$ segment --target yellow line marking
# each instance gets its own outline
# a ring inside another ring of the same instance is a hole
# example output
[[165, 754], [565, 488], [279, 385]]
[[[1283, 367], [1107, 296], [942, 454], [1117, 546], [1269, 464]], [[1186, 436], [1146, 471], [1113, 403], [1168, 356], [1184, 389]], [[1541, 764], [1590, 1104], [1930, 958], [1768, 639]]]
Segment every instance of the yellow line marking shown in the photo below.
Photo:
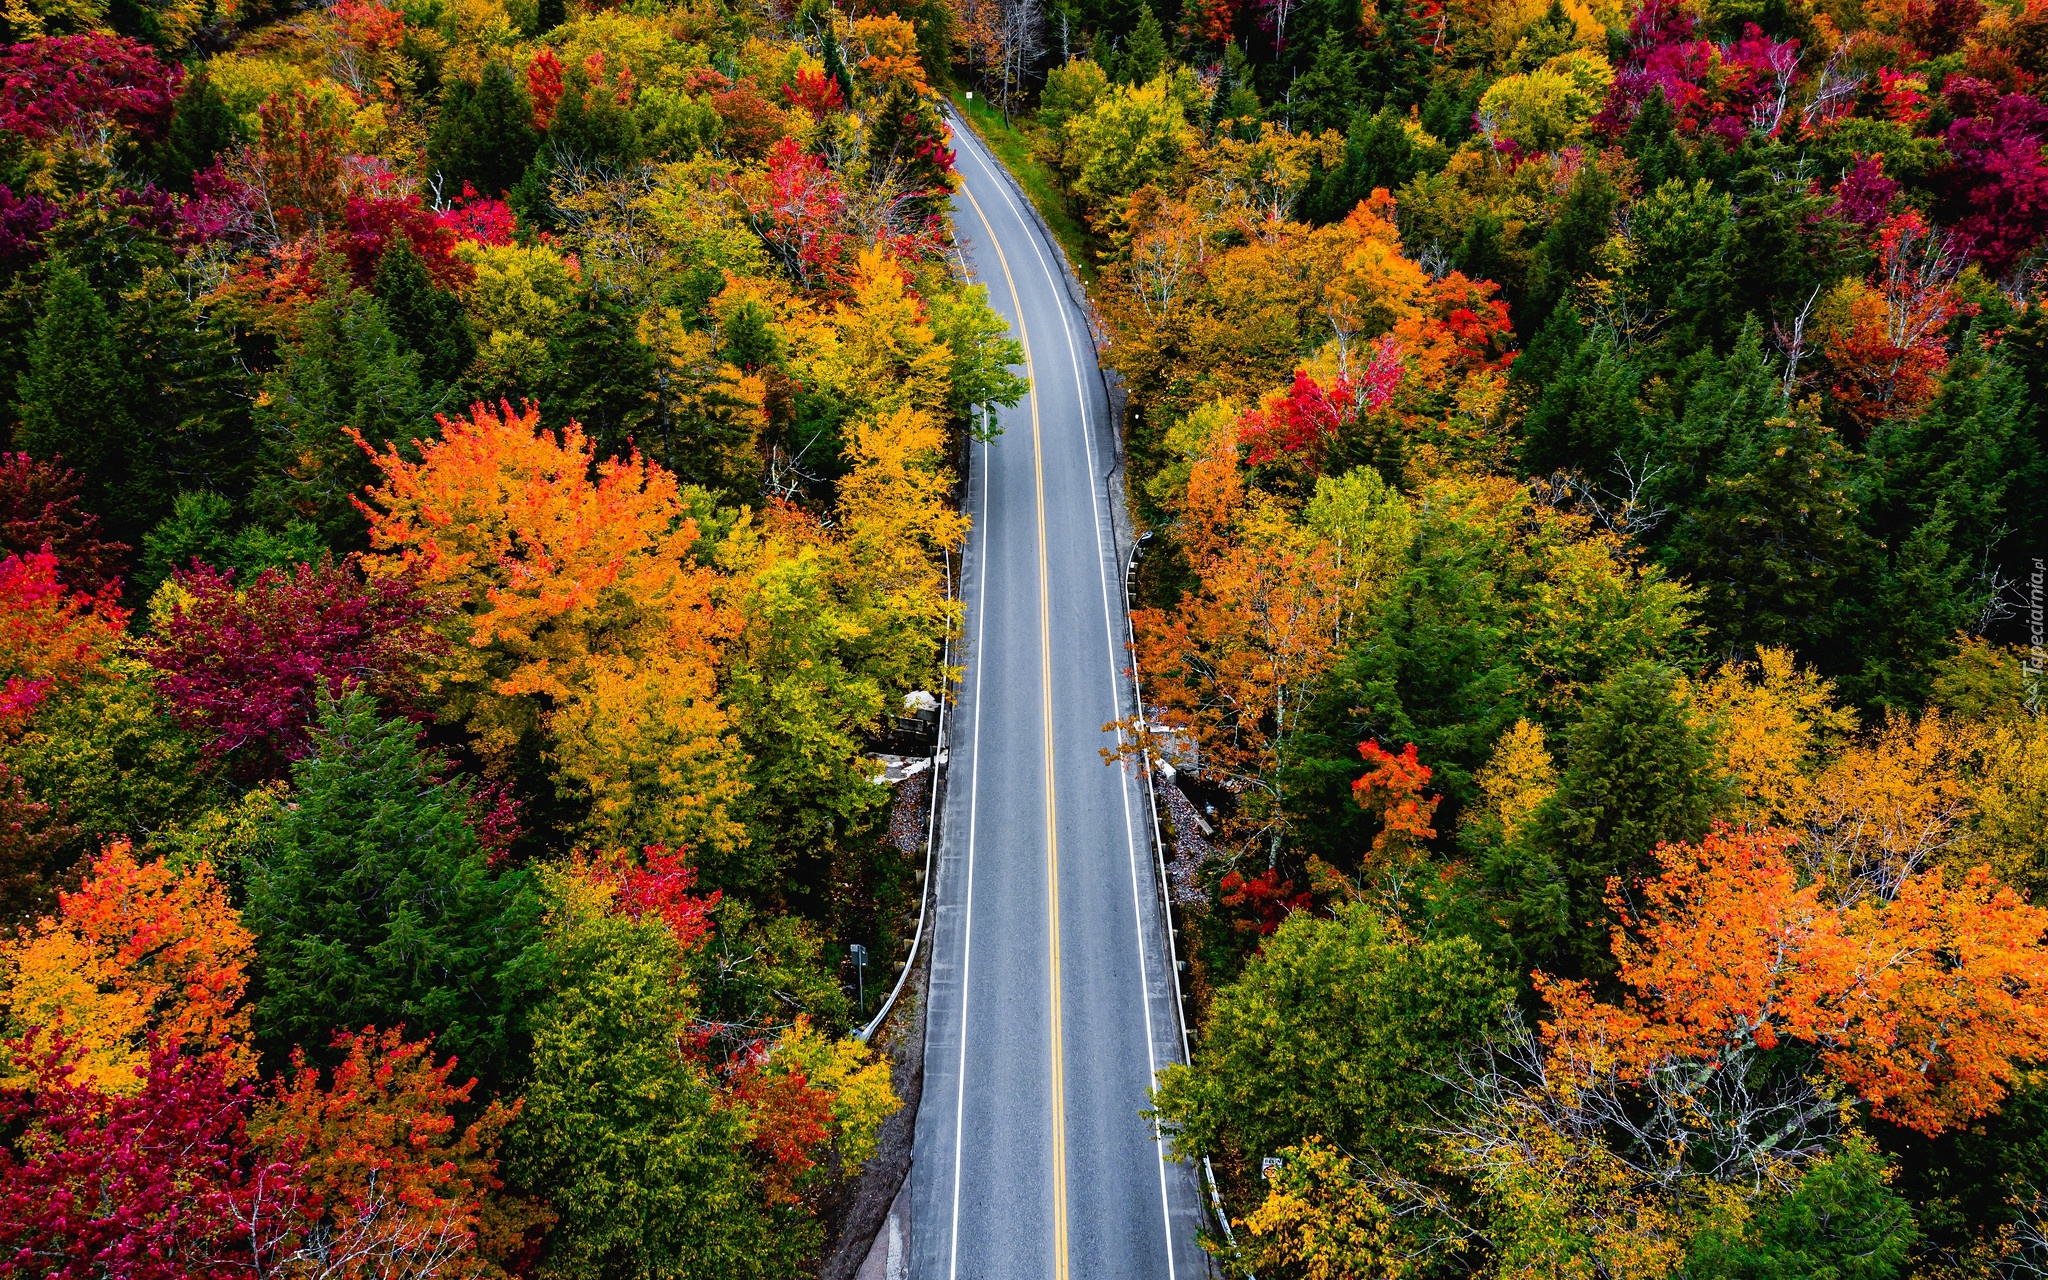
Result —
[[1036, 491], [1046, 803], [1046, 825], [1050, 939], [1052, 1153], [1054, 1174], [1054, 1280], [1065, 1280], [1069, 1277], [1062, 1036], [1058, 858], [1054, 780], [1050, 644], [1050, 609], [1045, 496], [1039, 409], [1029, 343], [1020, 300], [1006, 256], [983, 210], [963, 182], [961, 189], [978, 216], [998, 257], [1013, 304], [1029, 389]]

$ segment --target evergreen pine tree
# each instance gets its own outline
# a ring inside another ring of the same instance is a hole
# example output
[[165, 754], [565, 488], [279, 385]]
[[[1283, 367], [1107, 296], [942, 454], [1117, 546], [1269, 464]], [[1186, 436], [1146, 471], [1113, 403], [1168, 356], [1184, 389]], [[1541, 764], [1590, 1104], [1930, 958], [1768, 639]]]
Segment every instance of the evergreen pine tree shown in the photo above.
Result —
[[[1571, 350], [1553, 376], [1545, 380], [1525, 419], [1523, 454], [1526, 469], [1540, 474], [1567, 468], [1594, 476], [1608, 475], [1619, 457], [1632, 461], [1642, 436], [1642, 419], [1637, 403], [1640, 387], [1640, 374], [1606, 335], [1594, 335]], [[1558, 306], [1553, 318], [1579, 327], [1568, 301]]]
[[256, 492], [258, 512], [274, 528], [299, 518], [314, 524], [326, 544], [342, 551], [362, 546], [366, 527], [351, 500], [376, 478], [375, 468], [348, 432], [352, 428], [374, 446], [405, 442], [430, 433], [432, 401], [419, 385], [420, 356], [399, 344], [374, 297], [351, 288], [338, 272], [330, 274], [324, 295], [301, 314], [299, 341], [287, 348], [279, 366], [267, 378], [257, 423], [269, 463]]
[[1789, 1280], [1793, 1277], [1832, 1277], [1843, 1280], [1894, 1280], [1905, 1273], [1920, 1236], [1910, 1202], [1890, 1185], [1891, 1172], [1869, 1139], [1855, 1137], [1829, 1157], [1809, 1164], [1789, 1192], [1757, 1200], [1748, 1214], [1718, 1221], [1697, 1233], [1687, 1245], [1684, 1275], [1717, 1280]]
[[171, 122], [159, 150], [158, 173], [166, 188], [190, 193], [193, 174], [210, 166], [218, 156], [239, 141], [238, 119], [210, 75], [203, 69], [189, 77], [175, 105]]
[[456, 81], [446, 87], [441, 115], [428, 142], [428, 166], [456, 186], [468, 181], [484, 194], [499, 195], [517, 184], [535, 158], [540, 139], [532, 125], [532, 105], [509, 64], [496, 61], [486, 64], [477, 82]]
[[1531, 262], [1523, 315], [1517, 317], [1521, 330], [1526, 333], [1549, 316], [1570, 288], [1594, 270], [1596, 253], [1608, 238], [1622, 197], [1609, 178], [1597, 165], [1587, 164], [1580, 167], [1555, 218], [1537, 246]]
[[823, 71], [825, 78], [839, 86], [843, 99], [850, 103], [853, 99], [853, 86], [844, 59], [836, 32], [829, 21], [823, 24], [821, 36]]
[[2012, 527], [2001, 549], [2009, 573], [2017, 572], [2018, 562], [2039, 552], [2026, 549], [2048, 546], [2048, 305], [2038, 301], [2024, 312], [2008, 331], [2002, 346], [2024, 392], [2018, 406], [2020, 431], [2014, 448], [2011, 483], [2004, 505]]
[[130, 468], [131, 503], [152, 525], [168, 513], [179, 491], [205, 488], [242, 496], [254, 480], [255, 440], [247, 378], [233, 341], [214, 316], [198, 311], [169, 271], [151, 267], [138, 287], [125, 293], [116, 320], [116, 337], [138, 396], [131, 415], [141, 447]]
[[374, 699], [358, 685], [335, 695], [322, 692], [313, 735], [314, 753], [293, 766], [293, 803], [275, 810], [266, 844], [249, 873], [245, 921], [257, 935], [257, 988], [253, 1022], [259, 1038], [273, 1048], [302, 1044], [317, 1060], [334, 1028], [403, 1022], [413, 1034], [433, 1033], [439, 1051], [454, 1054], [488, 1081], [504, 1081], [514, 1060], [524, 997], [520, 962], [538, 936], [539, 907], [523, 872], [492, 873], [469, 821], [474, 801], [466, 783], [443, 781], [449, 763], [417, 745], [418, 727], [403, 719], [380, 720]]
[[549, 1274], [588, 1280], [630, 1280], [660, 1276], [759, 1276], [800, 1274], [800, 1259], [817, 1254], [822, 1233], [811, 1215], [780, 1212], [760, 1194], [760, 1172], [748, 1159], [751, 1129], [740, 1109], [723, 1104], [712, 1076], [677, 1031], [700, 1019], [687, 959], [657, 915], [632, 916], [566, 901], [552, 913], [543, 953], [549, 989], [533, 1016], [533, 1047], [519, 1115], [506, 1133], [507, 1176], [520, 1188], [546, 1197], [552, 1223], [547, 1239]]
[[1351, 119], [1342, 166], [1312, 181], [1303, 201], [1303, 219], [1320, 224], [1339, 222], [1376, 188], [1397, 189], [1428, 167], [1427, 157], [1413, 144], [1403, 117], [1390, 107], [1371, 112], [1361, 108]]
[[1706, 451], [1718, 456], [1699, 489], [1687, 495], [1665, 548], [1666, 562], [1701, 589], [1700, 618], [1729, 652], [1747, 652], [1757, 644], [1781, 645], [1822, 658], [1826, 642], [1840, 631], [1842, 612], [1866, 566], [1871, 545], [1859, 527], [1858, 508], [1847, 474], [1850, 458], [1833, 432], [1820, 424], [1813, 402], [1797, 406], [1758, 405], [1746, 394], [1737, 407], [1709, 424], [1692, 424], [1692, 405], [1680, 431], [1690, 436], [1718, 435]]
[[611, 162], [627, 166], [644, 158], [645, 147], [637, 116], [608, 92], [592, 92], [588, 77], [581, 66], [570, 68], [565, 80], [565, 90], [547, 132], [547, 154], [569, 155], [587, 163]]
[[1938, 500], [1926, 519], [1902, 538], [1890, 554], [1877, 556], [1865, 583], [1836, 610], [1849, 618], [1839, 629], [1845, 637], [1848, 659], [1836, 658], [1827, 665], [1846, 673], [1841, 681], [1843, 692], [1860, 704], [1914, 710], [1927, 703], [1936, 666], [1954, 651], [1956, 635], [1977, 621], [1987, 600], [1973, 573], [1976, 562], [1956, 547], [1956, 523], [1943, 500]]
[[1488, 876], [1507, 905], [1507, 917], [1529, 960], [1563, 960], [1579, 975], [1594, 976], [1612, 972], [1607, 884], [1611, 877], [1634, 878], [1653, 871], [1652, 852], [1659, 843], [1699, 839], [1722, 801], [1723, 785], [1706, 742], [1686, 711], [1673, 670], [1641, 663], [1606, 680], [1570, 737], [1566, 763], [1555, 791], [1531, 817], [1527, 833], [1487, 868]]
[[1659, 464], [1664, 467], [1659, 496], [1668, 504], [1681, 509], [1705, 490], [1709, 477], [1721, 470], [1729, 452], [1768, 418], [1784, 409], [1784, 390], [1778, 370], [1763, 349], [1761, 326], [1753, 315], [1746, 318], [1734, 348], [1723, 358], [1706, 360], [1704, 374], [1691, 385], [1676, 425], [1662, 432]]
[[2008, 500], [2014, 482], [2023, 474], [2034, 448], [2025, 431], [2028, 390], [2002, 345], [1985, 351], [1982, 333], [1974, 329], [1961, 341], [1934, 397], [1920, 413], [1889, 418], [1876, 425], [1866, 446], [1869, 529], [1875, 537], [1895, 545], [1943, 502], [1954, 524], [1956, 546], [1974, 559], [1990, 551], [2011, 521], [2025, 515]]
[[1430, 72], [1432, 61], [1429, 37], [1405, 0], [1377, 0], [1377, 30], [1366, 49], [1361, 76], [1366, 101], [1377, 107], [1392, 106], [1404, 112], [1432, 90]]
[[1343, 127], [1355, 113], [1359, 90], [1354, 57], [1339, 32], [1330, 30], [1323, 33], [1310, 68], [1296, 79], [1290, 97], [1290, 112], [1297, 133], [1319, 134], [1325, 130]]
[[534, 35], [544, 35], [562, 25], [567, 19], [565, 0], [538, 0], [535, 12]]
[[1120, 79], [1119, 60], [1115, 44], [1106, 28], [1097, 27], [1091, 42], [1089, 58], [1113, 81]]
[[1677, 136], [1675, 116], [1660, 86], [1643, 100], [1622, 141], [1623, 152], [1636, 162], [1640, 189], [1645, 192], [1654, 191], [1672, 179], [1688, 183], [1695, 175], [1688, 153]]
[[1219, 72], [1218, 86], [1211, 101], [1207, 128], [1212, 135], [1228, 121], [1256, 121], [1262, 116], [1262, 108], [1254, 85], [1255, 75], [1248, 56], [1237, 42], [1231, 41], [1225, 45]]
[[1425, 130], [1448, 146], [1455, 147], [1469, 136], [1472, 130], [1472, 118], [1489, 80], [1483, 75], [1442, 75], [1433, 78], [1420, 108], [1420, 121]]
[[[581, 422], [603, 456], [622, 453], [653, 410], [654, 356], [637, 337], [630, 312], [595, 288], [584, 292], [576, 309], [564, 317], [557, 332], [550, 338], [548, 362], [534, 380], [534, 391], [549, 425], [559, 425], [572, 418]], [[655, 459], [683, 474], [695, 474], [705, 469], [685, 459]]]
[[1235, 41], [1226, 44], [1224, 55], [1217, 68], [1217, 79], [1210, 101], [1204, 130], [1213, 140], [1222, 122], [1228, 119], [1233, 82], [1233, 68], [1230, 53], [1236, 49]]
[[1496, 281], [1502, 285], [1504, 294], [1512, 305], [1518, 301], [1519, 292], [1511, 287], [1510, 264], [1503, 241], [1505, 228], [1500, 218], [1482, 208], [1467, 221], [1466, 233], [1453, 256], [1454, 266], [1470, 278]]
[[461, 301], [452, 293], [436, 288], [407, 236], [389, 236], [371, 284], [393, 333], [421, 358], [421, 374], [428, 384], [445, 387], [455, 384], [467, 370], [477, 351], [474, 336]]
[[105, 302], [81, 273], [60, 257], [48, 265], [34, 328], [28, 343], [27, 368], [19, 383], [17, 448], [45, 461], [60, 456], [82, 476], [84, 505], [103, 518], [111, 535], [134, 546], [152, 521], [147, 499], [138, 502], [129, 475], [136, 436], [130, 407], [138, 403], [137, 389], [121, 357], [114, 320]]
[[1145, 84], [1167, 69], [1170, 55], [1161, 24], [1148, 3], [1141, 7], [1137, 22], [1127, 42], [1124, 54], [1119, 61], [1117, 78], [1126, 84]]

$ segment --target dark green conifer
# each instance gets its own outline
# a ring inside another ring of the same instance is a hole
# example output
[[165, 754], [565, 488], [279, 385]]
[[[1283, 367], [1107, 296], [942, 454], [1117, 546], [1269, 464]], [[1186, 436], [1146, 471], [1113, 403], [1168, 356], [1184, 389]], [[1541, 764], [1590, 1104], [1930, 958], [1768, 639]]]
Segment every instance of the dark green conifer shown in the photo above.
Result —
[[1127, 42], [1124, 53], [1117, 65], [1117, 78], [1124, 83], [1145, 84], [1168, 68], [1170, 54], [1160, 22], [1148, 3], [1141, 7], [1137, 22]]
[[382, 305], [387, 322], [395, 335], [421, 358], [421, 375], [429, 385], [445, 387], [457, 383], [475, 357], [476, 345], [466, 312], [456, 295], [436, 287], [407, 236], [389, 236], [372, 281], [372, 290]]
[[1668, 181], [1689, 181], [1695, 176], [1688, 152], [1677, 136], [1675, 117], [1661, 88], [1652, 91], [1641, 104], [1623, 139], [1622, 147], [1625, 154], [1636, 161], [1640, 189], [1645, 192], [1654, 191]]
[[1752, 316], [1728, 361], [1693, 390], [1674, 435], [1675, 472], [1665, 490], [1678, 511], [1663, 552], [1666, 562], [1702, 590], [1701, 619], [1729, 652], [1746, 652], [1756, 644], [1786, 645], [1808, 652], [1840, 629], [1841, 613], [1872, 549], [1859, 524], [1858, 505], [1849, 480], [1851, 457], [1833, 432], [1819, 423], [1814, 404], [1786, 405], [1774, 365], [1762, 351], [1759, 327]]
[[1570, 289], [1595, 270], [1597, 252], [1610, 236], [1622, 195], [1598, 165], [1588, 163], [1579, 168], [1554, 219], [1533, 254], [1522, 315], [1517, 317], [1521, 330], [1526, 333], [1549, 316]]
[[173, 116], [159, 152], [158, 173], [165, 187], [190, 193], [193, 174], [210, 166], [218, 156], [239, 141], [237, 118], [212, 78], [203, 68], [188, 78], [175, 106]]
[[[1637, 448], [1642, 438], [1642, 420], [1637, 401], [1641, 380], [1635, 367], [1602, 333], [1580, 343], [1565, 356], [1553, 376], [1544, 380], [1524, 423], [1524, 459], [1526, 470], [1541, 474], [1568, 468], [1598, 479], [1607, 476], [1619, 462], [1638, 465]], [[1553, 317], [1578, 329], [1580, 325], [1568, 302], [1560, 305]]]
[[594, 91], [582, 66], [570, 68], [565, 78], [565, 91], [547, 131], [547, 153], [575, 158], [583, 163], [630, 165], [645, 157], [645, 145], [636, 114], [607, 91]]
[[1695, 840], [1704, 834], [1723, 799], [1724, 787], [1708, 746], [1678, 692], [1675, 671], [1641, 663], [1606, 680], [1569, 738], [1566, 761], [1555, 792], [1543, 803], [1514, 847], [1494, 855], [1486, 872], [1503, 901], [1510, 929], [1530, 961], [1560, 960], [1580, 975], [1595, 976], [1613, 971], [1609, 944], [1612, 915], [1606, 903], [1609, 878], [1630, 879], [1653, 873], [1652, 851], [1662, 842]]
[[822, 33], [821, 41], [824, 76], [828, 80], [838, 85], [845, 101], [851, 103], [853, 99], [853, 85], [847, 69], [837, 36], [828, 21]]
[[493, 61], [485, 66], [477, 82], [456, 81], [447, 86], [440, 116], [428, 143], [428, 166], [457, 188], [466, 181], [486, 195], [499, 195], [516, 185], [534, 159], [540, 139], [533, 127], [532, 104], [510, 65]]
[[1920, 1235], [1910, 1203], [1891, 1186], [1892, 1172], [1869, 1139], [1854, 1135], [1841, 1149], [1809, 1165], [1789, 1191], [1761, 1199], [1739, 1220], [1722, 1220], [1697, 1233], [1688, 1244], [1684, 1274], [1703, 1280], [1791, 1280], [1795, 1277], [1831, 1277], [1837, 1280], [1892, 1280], [1904, 1274]]
[[136, 432], [130, 408], [138, 402], [138, 388], [122, 359], [113, 314], [83, 275], [60, 257], [49, 262], [28, 350], [27, 368], [19, 383], [17, 448], [41, 459], [61, 457], [84, 477], [84, 505], [102, 517], [111, 533], [133, 545], [137, 532], [151, 524], [148, 500], [139, 500], [128, 481]]
[[1377, 30], [1366, 48], [1360, 79], [1368, 103], [1375, 106], [1391, 106], [1403, 111], [1422, 100], [1431, 87], [1432, 53], [1428, 34], [1405, 0], [1378, 0], [1376, 11]]
[[302, 1045], [318, 1060], [335, 1028], [405, 1023], [410, 1033], [435, 1035], [437, 1051], [454, 1055], [489, 1082], [503, 1082], [514, 1064], [526, 991], [520, 963], [538, 936], [539, 907], [523, 872], [492, 873], [470, 822], [475, 801], [466, 781], [446, 781], [449, 763], [417, 745], [419, 726], [402, 719], [380, 719], [374, 699], [358, 685], [338, 695], [321, 694], [312, 754], [293, 767], [292, 804], [276, 810], [264, 849], [249, 872], [245, 920], [257, 936], [255, 1031], [267, 1048]]
[[1294, 81], [1289, 97], [1289, 111], [1295, 132], [1318, 135], [1325, 130], [1344, 127], [1356, 112], [1359, 89], [1356, 67], [1356, 58], [1339, 32], [1330, 29], [1323, 34], [1310, 67]]
[[[654, 357], [636, 335], [632, 316], [622, 304], [598, 290], [586, 290], [549, 342], [547, 364], [537, 372], [532, 385], [548, 424], [559, 425], [572, 418], [580, 422], [596, 443], [601, 456], [624, 452], [653, 409]], [[685, 459], [656, 458], [677, 472], [690, 475], [700, 470]]]
[[326, 544], [342, 551], [362, 546], [366, 528], [353, 502], [378, 474], [349, 429], [377, 448], [430, 434], [433, 401], [420, 385], [420, 356], [404, 347], [392, 333], [379, 302], [333, 273], [321, 298], [302, 312], [299, 341], [286, 348], [281, 363], [265, 380], [266, 401], [259, 407], [257, 422], [268, 466], [256, 493], [257, 511], [267, 525], [281, 528], [296, 518], [314, 524]]
[[137, 287], [124, 293], [116, 321], [117, 338], [139, 396], [131, 414], [140, 444], [128, 481], [136, 490], [132, 503], [152, 524], [168, 512], [177, 492], [205, 487], [241, 497], [254, 480], [255, 450], [251, 388], [234, 342], [215, 317], [198, 311], [171, 272], [151, 267]]
[[1314, 223], [1339, 222], [1376, 188], [1397, 189], [1428, 167], [1428, 157], [1414, 145], [1402, 116], [1390, 107], [1373, 113], [1362, 108], [1351, 117], [1343, 165], [1312, 182], [1303, 202], [1303, 218]]

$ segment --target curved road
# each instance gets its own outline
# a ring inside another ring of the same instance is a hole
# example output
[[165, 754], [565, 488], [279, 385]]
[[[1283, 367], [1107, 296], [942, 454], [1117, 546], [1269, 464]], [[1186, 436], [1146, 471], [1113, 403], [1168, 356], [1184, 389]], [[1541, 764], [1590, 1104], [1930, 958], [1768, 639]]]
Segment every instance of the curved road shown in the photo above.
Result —
[[978, 137], [952, 121], [963, 184], [953, 218], [970, 265], [1024, 348], [1032, 392], [1002, 417], [998, 441], [972, 447], [967, 507], [974, 520], [964, 571], [966, 669], [952, 730], [946, 818], [938, 874], [923, 1099], [917, 1120], [912, 1181], [912, 1275], [922, 1280], [1193, 1278], [1208, 1272], [1197, 1245], [1198, 1189], [1186, 1166], [1169, 1160], [1140, 1116], [1154, 1072], [1181, 1052], [1142, 777], [1104, 764], [1099, 752], [1116, 741], [1101, 726], [1131, 711], [1120, 558], [1104, 480], [1113, 460], [1105, 396], [1087, 329], [1060, 279], [1058, 260]]

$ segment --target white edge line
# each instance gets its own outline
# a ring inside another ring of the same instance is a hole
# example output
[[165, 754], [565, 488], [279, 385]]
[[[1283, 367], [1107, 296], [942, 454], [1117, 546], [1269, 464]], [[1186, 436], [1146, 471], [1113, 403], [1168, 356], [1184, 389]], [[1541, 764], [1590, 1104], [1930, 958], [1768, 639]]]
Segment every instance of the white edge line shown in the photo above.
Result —
[[974, 707], [971, 747], [969, 814], [966, 855], [966, 879], [960, 986], [960, 1043], [956, 1087], [956, 1110], [948, 1276], [958, 1280], [959, 1212], [970, 989], [972, 904], [976, 826], [978, 809], [979, 740], [983, 711], [981, 697], [986, 616], [986, 587], [989, 574], [988, 547], [992, 493], [990, 483], [992, 442], [984, 441], [984, 499], [981, 511], [982, 557], [978, 572], [976, 617]]

